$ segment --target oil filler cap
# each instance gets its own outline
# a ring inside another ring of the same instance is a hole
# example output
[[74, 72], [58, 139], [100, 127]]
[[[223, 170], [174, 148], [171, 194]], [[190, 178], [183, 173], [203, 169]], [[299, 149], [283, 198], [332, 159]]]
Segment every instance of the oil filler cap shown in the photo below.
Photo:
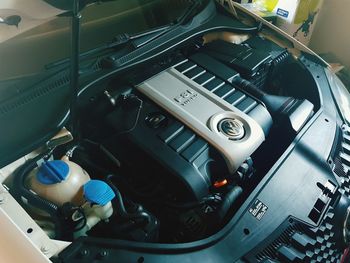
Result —
[[69, 173], [69, 168], [68, 164], [63, 161], [59, 160], [55, 160], [53, 161], [48, 161], [43, 163], [40, 167], [36, 176], [38, 181], [43, 184], [48, 185], [60, 183], [66, 179]]
[[98, 180], [90, 180], [83, 186], [84, 194], [85, 199], [89, 202], [93, 204], [96, 204], [102, 206], [106, 205], [109, 202], [115, 197], [115, 193], [114, 192], [108, 184], [102, 181]]

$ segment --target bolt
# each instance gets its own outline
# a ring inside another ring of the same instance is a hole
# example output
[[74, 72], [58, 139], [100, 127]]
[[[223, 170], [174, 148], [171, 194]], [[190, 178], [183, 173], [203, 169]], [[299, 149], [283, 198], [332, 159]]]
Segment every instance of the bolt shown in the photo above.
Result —
[[0, 193], [0, 204], [3, 204], [5, 202], [6, 198], [5, 194], [4, 193]]
[[85, 257], [89, 255], [89, 250], [88, 249], [84, 249], [80, 251], [80, 255], [83, 257]]
[[108, 252], [104, 250], [99, 253], [101, 258], [107, 257], [108, 256]]
[[40, 249], [42, 253], [47, 254], [50, 250], [48, 247], [44, 246], [43, 245]]

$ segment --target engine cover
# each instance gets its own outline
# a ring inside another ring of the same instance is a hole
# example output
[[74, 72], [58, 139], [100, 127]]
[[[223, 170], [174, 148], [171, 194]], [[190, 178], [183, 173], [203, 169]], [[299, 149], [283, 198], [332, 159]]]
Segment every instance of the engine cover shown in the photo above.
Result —
[[[178, 65], [162, 72], [138, 85], [137, 89], [160, 106], [186, 125], [220, 152], [224, 156], [229, 172], [234, 173], [245, 160], [258, 148], [265, 138], [263, 130], [255, 120], [234, 106], [203, 87], [182, 73], [178, 71], [182, 64], [189, 62], [185, 60]], [[234, 88], [221, 80], [222, 83], [218, 85], [217, 89], [227, 89], [227, 96], [234, 92]], [[198, 76], [203, 75], [205, 71], [204, 69], [198, 72]], [[200, 70], [202, 68], [196, 67]]]
[[[129, 172], [134, 169], [134, 174], [144, 175], [141, 179], [148, 179], [146, 175], [156, 175], [159, 179], [156, 184], [165, 181], [168, 189], [177, 191], [171, 194], [181, 198], [199, 200], [209, 194], [214, 183], [233, 174], [260, 145], [264, 141], [272, 122], [270, 115], [262, 103], [229, 82], [239, 73], [204, 54], [197, 53], [190, 58], [186, 58], [170, 67], [136, 85], [134, 92], [139, 99], [143, 101], [143, 106], [138, 114], [138, 106], [119, 108], [107, 116], [107, 122], [114, 130], [119, 131], [105, 145], [120, 160], [125, 163], [129, 163]], [[137, 115], [138, 123], [131, 129]]]

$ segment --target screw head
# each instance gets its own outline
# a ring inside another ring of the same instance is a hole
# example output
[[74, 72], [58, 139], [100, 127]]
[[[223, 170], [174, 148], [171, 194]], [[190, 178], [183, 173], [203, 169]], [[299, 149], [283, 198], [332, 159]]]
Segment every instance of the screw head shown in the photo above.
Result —
[[0, 204], [3, 204], [5, 202], [6, 198], [5, 194], [4, 193], [0, 193]]
[[88, 249], [84, 249], [80, 251], [80, 255], [83, 257], [87, 257], [89, 254], [89, 250]]
[[108, 256], [108, 252], [105, 250], [104, 250], [99, 253], [100, 257], [102, 257], [103, 258]]
[[44, 246], [43, 245], [40, 249], [42, 253], [47, 254], [50, 250], [48, 247]]

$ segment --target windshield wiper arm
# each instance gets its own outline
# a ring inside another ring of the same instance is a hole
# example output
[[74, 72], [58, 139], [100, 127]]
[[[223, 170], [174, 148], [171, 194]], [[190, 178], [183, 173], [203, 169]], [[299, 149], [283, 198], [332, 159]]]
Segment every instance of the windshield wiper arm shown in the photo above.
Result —
[[[82, 59], [87, 57], [98, 53], [108, 49], [112, 49], [120, 47], [130, 43], [132, 43], [136, 49], [137, 48], [151, 41], [161, 35], [169, 29], [173, 24], [168, 25], [152, 29], [148, 31], [140, 33], [134, 35], [130, 35], [125, 33], [117, 35], [112, 42], [108, 43], [102, 45], [84, 52], [80, 53], [79, 58]], [[70, 62], [70, 58], [67, 58], [45, 65], [45, 69], [49, 69], [54, 68], [65, 64]]]
[[[150, 30], [132, 35], [125, 33], [120, 34], [115, 37], [112, 42], [104, 44], [100, 46], [81, 53], [80, 52], [79, 58], [82, 59], [87, 57], [109, 49], [114, 49], [128, 44], [132, 44], [133, 48], [136, 49], [148, 43], [162, 35], [172, 29], [176, 26], [185, 24], [193, 15], [201, 5], [202, 1], [193, 1], [190, 6], [188, 6], [182, 15], [172, 23], [167, 25], [151, 29]], [[66, 58], [49, 64], [45, 65], [45, 69], [49, 69], [64, 65], [70, 62], [70, 58]]]
[[[190, 6], [186, 8], [183, 14], [172, 23], [171, 23], [166, 26], [156, 29], [142, 33], [140, 33], [134, 36], [131, 36], [129, 39], [132, 43], [135, 49], [140, 47], [148, 43], [164, 34], [178, 25], [182, 25], [188, 22], [189, 18], [191, 18], [201, 4], [201, 1], [193, 1]], [[121, 34], [118, 38], [124, 38], [122, 37], [126, 34]]]
[[179, 25], [184, 24], [186, 24], [191, 17], [199, 10], [197, 10], [202, 4], [202, 0], [199, 1], [193, 0], [190, 6], [187, 7], [184, 12], [175, 22], [175, 24]]

